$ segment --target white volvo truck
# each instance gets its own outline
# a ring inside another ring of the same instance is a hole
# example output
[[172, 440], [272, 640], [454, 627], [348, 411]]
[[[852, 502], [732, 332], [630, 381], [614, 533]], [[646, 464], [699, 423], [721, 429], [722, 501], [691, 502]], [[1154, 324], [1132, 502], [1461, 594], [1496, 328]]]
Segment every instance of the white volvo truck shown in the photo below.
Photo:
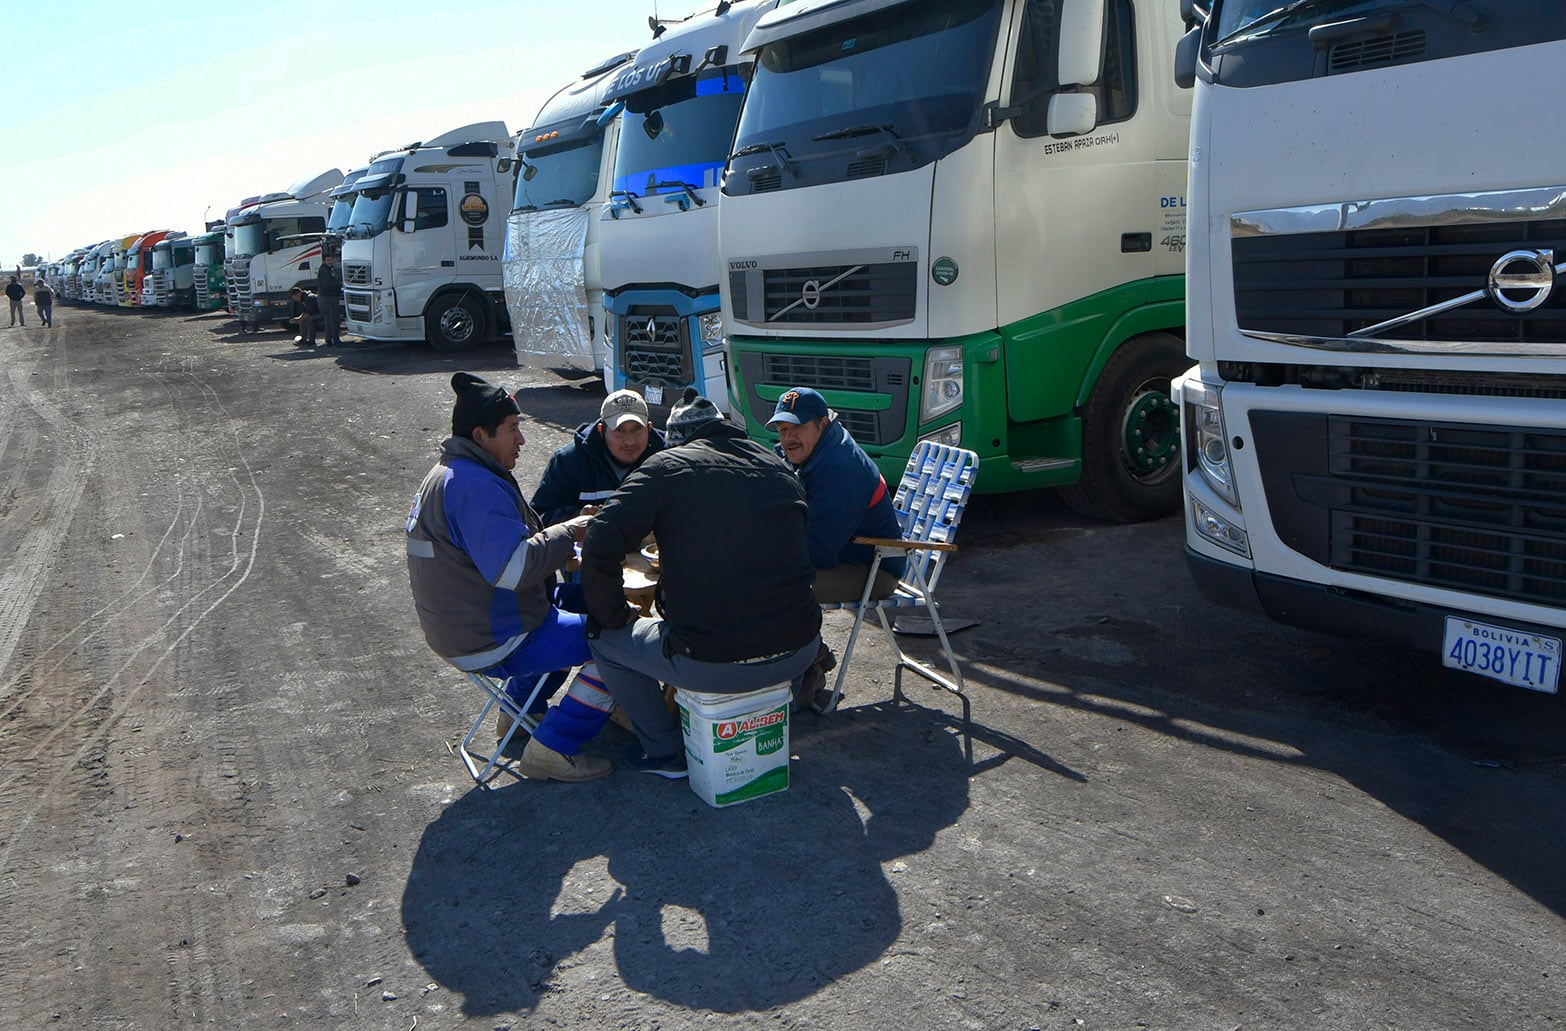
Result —
[[740, 53], [744, 39], [760, 17], [775, 7], [778, 0], [755, 0], [704, 10], [671, 25], [657, 24], [654, 40], [638, 53], [633, 63], [616, 72], [605, 101], [623, 106], [610, 198], [600, 225], [600, 269], [604, 291], [605, 327], [614, 365], [605, 385], [636, 388], [655, 404], [670, 401], [686, 386], [695, 386], [721, 408], [726, 408], [719, 288], [722, 268], [717, 242], [719, 183], [750, 73], [751, 60]]
[[1274, 0], [1226, 0], [1185, 7], [1194, 27], [1180, 45], [1179, 69], [1198, 89], [1191, 143], [1188, 347], [1197, 365], [1176, 386], [1185, 422], [1186, 559], [1205, 595], [1291, 625], [1398, 644], [1439, 655], [1445, 665], [1523, 688], [1556, 693], [1566, 631], [1566, 374], [1566, 143], [1555, 82], [1566, 65], [1566, 7], [1552, 0], [1320, 0], [1280, 5]]
[[602, 285], [599, 264], [599, 218], [610, 191], [619, 124], [602, 99], [616, 71], [636, 55], [630, 51], [605, 60], [556, 92], [541, 108], [533, 124], [516, 138], [516, 179], [503, 259], [504, 288], [518, 364], [601, 374], [607, 389], [612, 390], [602, 326]]
[[356, 195], [342, 245], [341, 269], [344, 285], [344, 308], [348, 332], [371, 339], [415, 342], [424, 339], [440, 351], [471, 349], [509, 328], [500, 269], [506, 222], [500, 213], [509, 210], [512, 185], [513, 143], [504, 122], [495, 121], [464, 126], [428, 141], [377, 154], [364, 176], [354, 184]]
[[1177, 6], [1161, 0], [798, 0], [764, 17], [744, 46], [758, 59], [725, 177], [719, 213], [733, 404], [753, 435], [762, 438], [778, 397], [793, 386], [817, 388], [892, 483], [921, 440], [964, 446], [979, 455], [978, 490], [989, 492], [1058, 486], [1075, 509], [1098, 518], [1125, 522], [1174, 512], [1179, 504], [1179, 437], [1169, 383], [1188, 366], [1182, 341], [1185, 164], [1191, 93], [1173, 85], [1173, 50], [1181, 31]]
[[226, 281], [230, 298], [241, 323], [257, 327], [270, 321], [287, 324], [294, 314], [290, 291], [296, 286], [313, 288], [321, 252], [321, 242], [330, 206], [329, 192], [343, 181], [343, 173], [336, 168], [295, 184], [285, 192], [263, 196], [257, 203], [243, 208], [229, 221], [234, 241], [233, 270]]

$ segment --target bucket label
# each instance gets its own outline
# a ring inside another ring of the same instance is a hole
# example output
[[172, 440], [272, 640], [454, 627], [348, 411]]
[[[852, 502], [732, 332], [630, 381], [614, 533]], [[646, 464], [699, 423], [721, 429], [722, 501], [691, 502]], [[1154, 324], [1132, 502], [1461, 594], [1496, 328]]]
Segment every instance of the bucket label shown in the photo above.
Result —
[[719, 721], [712, 724], [712, 748], [715, 753], [722, 753], [754, 743], [757, 754], [770, 754], [781, 749], [788, 718], [787, 706], [783, 705], [773, 710], [755, 713], [741, 720]]

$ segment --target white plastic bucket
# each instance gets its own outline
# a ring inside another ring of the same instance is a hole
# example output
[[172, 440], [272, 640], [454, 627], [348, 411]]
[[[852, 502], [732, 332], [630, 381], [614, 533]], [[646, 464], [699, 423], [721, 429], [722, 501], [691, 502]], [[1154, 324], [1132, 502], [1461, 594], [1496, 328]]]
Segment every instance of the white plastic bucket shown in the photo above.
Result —
[[789, 778], [789, 710], [793, 695], [789, 682], [745, 694], [699, 693], [678, 689], [675, 695], [682, 726], [691, 789], [713, 807], [724, 807], [786, 790]]

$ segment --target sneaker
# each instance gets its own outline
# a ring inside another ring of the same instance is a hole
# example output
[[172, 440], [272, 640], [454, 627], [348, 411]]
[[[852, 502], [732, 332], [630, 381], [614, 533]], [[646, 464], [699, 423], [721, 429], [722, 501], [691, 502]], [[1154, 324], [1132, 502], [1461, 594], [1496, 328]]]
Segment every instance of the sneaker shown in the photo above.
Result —
[[583, 782], [600, 778], [612, 772], [612, 765], [608, 760], [582, 754], [567, 756], [547, 747], [536, 739], [530, 739], [517, 765], [517, 771], [529, 780], [553, 780], [565, 782]]
[[623, 760], [627, 766], [634, 770], [670, 779], [682, 779], [688, 776], [687, 760], [684, 751], [668, 756], [657, 758], [648, 756], [637, 742], [624, 755]]

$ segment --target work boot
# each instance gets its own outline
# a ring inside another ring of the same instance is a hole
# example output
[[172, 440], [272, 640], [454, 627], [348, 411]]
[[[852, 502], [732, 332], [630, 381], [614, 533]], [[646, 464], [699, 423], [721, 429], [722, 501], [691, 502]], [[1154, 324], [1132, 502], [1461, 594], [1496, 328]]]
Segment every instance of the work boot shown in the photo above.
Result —
[[567, 756], [543, 745], [536, 738], [529, 741], [517, 765], [517, 771], [527, 778], [533, 780], [555, 780], [565, 782], [582, 782], [600, 778], [612, 772], [612, 764], [606, 759], [585, 755]]

